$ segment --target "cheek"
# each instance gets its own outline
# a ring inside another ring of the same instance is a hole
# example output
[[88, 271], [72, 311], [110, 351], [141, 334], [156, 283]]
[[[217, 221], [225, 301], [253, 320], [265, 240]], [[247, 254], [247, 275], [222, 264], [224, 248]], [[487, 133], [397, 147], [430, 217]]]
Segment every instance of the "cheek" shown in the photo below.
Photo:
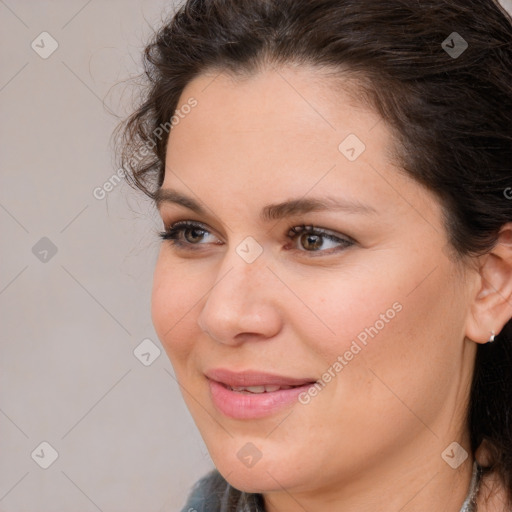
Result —
[[294, 293], [303, 301], [288, 311], [292, 316], [289, 322], [302, 331], [295, 334], [308, 343], [312, 352], [316, 353], [325, 366], [331, 364], [352, 348], [352, 355], [347, 353], [348, 359], [358, 351], [357, 345], [363, 350], [370, 345], [371, 340], [381, 338], [390, 330], [390, 326], [399, 322], [403, 307], [396, 282], [380, 277], [353, 268], [349, 271], [326, 273], [325, 275], [293, 282]]
[[[453, 270], [438, 260], [436, 270], [426, 279], [428, 265], [408, 263], [404, 261], [402, 265], [388, 263], [384, 271], [377, 273], [353, 272], [334, 282], [331, 277], [315, 280], [314, 292], [307, 294], [307, 284], [295, 288], [297, 295], [305, 298], [312, 315], [299, 307], [290, 322], [303, 327], [295, 334], [305, 343], [319, 373], [329, 382], [321, 392], [327, 399], [347, 401], [347, 397], [358, 397], [359, 405], [364, 394], [365, 410], [381, 411], [381, 404], [394, 401], [398, 411], [408, 412], [394, 396], [392, 390], [403, 400], [425, 405], [425, 414], [432, 414], [438, 399], [425, 400], [421, 395], [427, 392], [441, 398], [457, 363], [457, 344], [449, 342], [460, 337], [464, 321], [464, 310], [454, 290]], [[353, 409], [360, 412], [358, 404], [354, 402]]]
[[[371, 309], [361, 304], [361, 315], [354, 310], [351, 316], [349, 308], [344, 311], [351, 327], [351, 339], [355, 339], [361, 350], [350, 364], [352, 379], [346, 379], [344, 392], [364, 397], [365, 407], [373, 412], [368, 419], [369, 425], [377, 415], [383, 414], [396, 420], [389, 422], [389, 438], [393, 436], [391, 427], [397, 422], [409, 423], [411, 431], [415, 428], [423, 429], [423, 425], [417, 418], [427, 422], [433, 422], [452, 391], [451, 383], [459, 365], [461, 364], [459, 350], [464, 322], [464, 307], [455, 290], [456, 286], [452, 270], [440, 260], [436, 269], [426, 280], [424, 267], [410, 267], [403, 273], [398, 272], [365, 289]], [[364, 340], [362, 344], [358, 342], [362, 333]], [[381, 286], [385, 281], [389, 286]]]
[[151, 311], [152, 321], [156, 332], [167, 354], [173, 365], [187, 357], [191, 351], [194, 337], [189, 331], [195, 326], [199, 329], [196, 323], [191, 322], [192, 315], [197, 315], [196, 307], [205, 291], [200, 284], [202, 280], [191, 277], [190, 271], [171, 261], [160, 255], [154, 271], [151, 304]]

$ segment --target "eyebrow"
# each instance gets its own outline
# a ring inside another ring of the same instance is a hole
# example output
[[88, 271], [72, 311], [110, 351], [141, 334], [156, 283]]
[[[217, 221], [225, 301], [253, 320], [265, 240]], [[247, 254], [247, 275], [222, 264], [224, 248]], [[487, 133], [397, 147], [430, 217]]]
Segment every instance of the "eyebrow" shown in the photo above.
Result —
[[[327, 196], [316, 198], [303, 198], [288, 200], [280, 203], [270, 204], [262, 208], [260, 215], [262, 221], [268, 222], [300, 214], [318, 211], [327, 211], [332, 210], [341, 211], [352, 214], [362, 214], [367, 215], [379, 213], [372, 206], [363, 204], [357, 201], [350, 201], [345, 199]], [[154, 200], [157, 208], [160, 209], [161, 205], [165, 203], [171, 203], [176, 204], [191, 210], [200, 215], [207, 215], [205, 208], [199, 204], [196, 200], [181, 193], [175, 190], [167, 188], [160, 188], [154, 195]]]

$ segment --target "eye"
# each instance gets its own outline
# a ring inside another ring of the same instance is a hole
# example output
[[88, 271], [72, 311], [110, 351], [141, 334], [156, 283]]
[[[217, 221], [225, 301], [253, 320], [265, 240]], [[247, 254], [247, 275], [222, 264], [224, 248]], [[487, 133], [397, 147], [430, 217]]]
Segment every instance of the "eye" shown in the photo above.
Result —
[[[304, 253], [318, 253], [321, 255], [330, 254], [347, 248], [357, 243], [349, 237], [336, 235], [329, 231], [312, 226], [301, 225], [290, 227], [286, 236], [294, 242], [299, 242], [304, 249], [293, 248], [292, 250], [298, 251]], [[210, 236], [214, 238], [213, 244], [218, 245], [223, 244], [211, 234], [206, 227], [199, 223], [192, 221], [179, 221], [170, 226], [167, 230], [158, 234], [163, 240], [167, 240], [174, 246], [184, 250], [198, 250], [200, 245], [205, 245], [204, 241]]]
[[[298, 241], [306, 250], [296, 249], [303, 252], [319, 252], [323, 254], [329, 254], [349, 247], [355, 244], [354, 240], [345, 236], [338, 236], [329, 231], [312, 226], [301, 225], [290, 228], [288, 233], [288, 237], [295, 241]], [[327, 241], [332, 247], [325, 247]]]
[[[180, 221], [175, 223], [166, 230], [158, 234], [163, 240], [167, 240], [174, 246], [187, 248], [187, 246], [202, 245], [200, 242], [204, 239], [205, 235], [209, 233], [207, 229], [197, 222], [185, 221]], [[194, 246], [189, 249], [195, 250]]]

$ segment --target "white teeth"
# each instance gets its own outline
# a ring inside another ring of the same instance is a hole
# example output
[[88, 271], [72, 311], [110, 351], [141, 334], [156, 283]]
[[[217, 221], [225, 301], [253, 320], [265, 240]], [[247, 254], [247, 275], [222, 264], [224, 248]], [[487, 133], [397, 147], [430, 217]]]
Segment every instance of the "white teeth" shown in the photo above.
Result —
[[281, 389], [289, 389], [293, 386], [265, 385], [261, 385], [259, 386], [251, 386], [233, 387], [229, 386], [230, 389], [237, 392], [243, 392], [260, 394], [266, 392], [273, 392], [277, 391]]
[[264, 393], [265, 391], [265, 386], [246, 386], [248, 387], [243, 387], [239, 390], [246, 391], [253, 393]]

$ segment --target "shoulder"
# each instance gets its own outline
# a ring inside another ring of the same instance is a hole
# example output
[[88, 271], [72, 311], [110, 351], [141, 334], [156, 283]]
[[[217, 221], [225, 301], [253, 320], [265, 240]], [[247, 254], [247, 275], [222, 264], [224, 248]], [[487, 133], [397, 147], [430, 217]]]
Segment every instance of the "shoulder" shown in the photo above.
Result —
[[186, 504], [181, 512], [220, 512], [222, 499], [229, 485], [216, 469], [208, 473], [195, 483], [191, 490]]
[[244, 493], [232, 487], [215, 468], [195, 483], [190, 492], [186, 505], [182, 508], [181, 512], [236, 512], [240, 511], [255, 512], [264, 512], [261, 495]]

